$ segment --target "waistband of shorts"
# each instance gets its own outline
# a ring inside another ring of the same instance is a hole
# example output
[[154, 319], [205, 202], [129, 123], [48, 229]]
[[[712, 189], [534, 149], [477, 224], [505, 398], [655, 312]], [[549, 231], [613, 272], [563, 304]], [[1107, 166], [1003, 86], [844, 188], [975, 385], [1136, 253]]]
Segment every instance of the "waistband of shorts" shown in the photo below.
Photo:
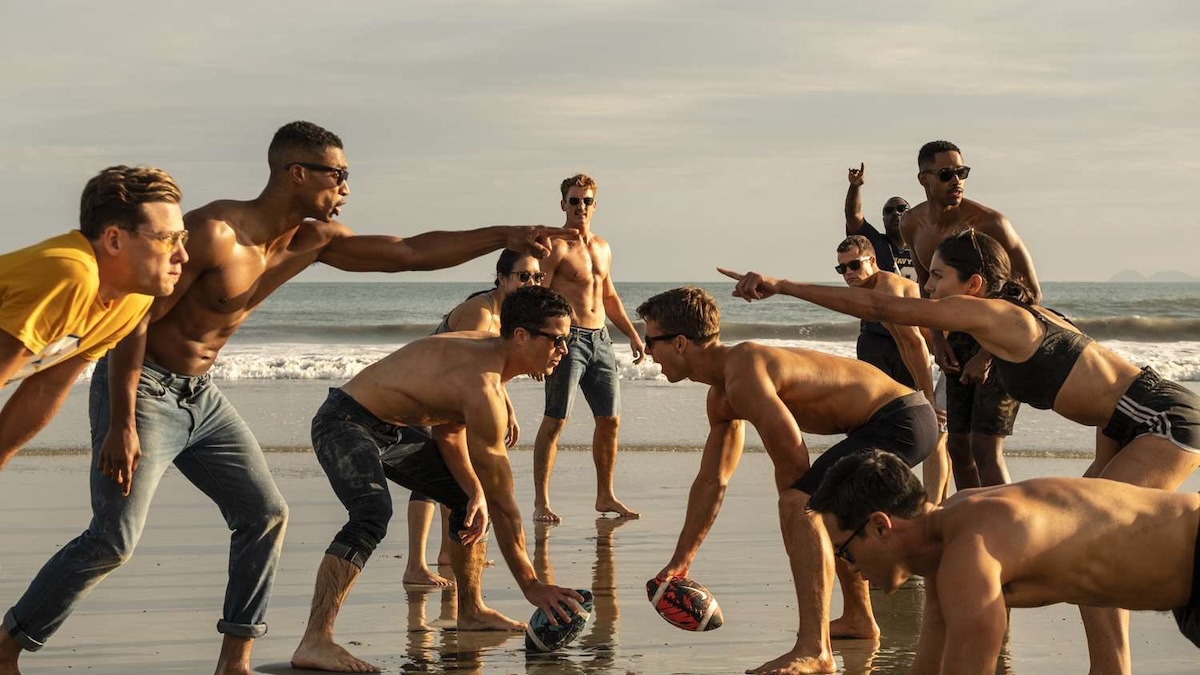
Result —
[[598, 328], [587, 328], [575, 325], [571, 325], [569, 329], [571, 336], [601, 336], [607, 334], [607, 326], [603, 326]]
[[196, 376], [185, 375], [176, 373], [160, 365], [144, 360], [142, 367], [143, 373], [163, 386], [168, 387], [178, 384], [195, 388], [208, 384], [212, 378], [211, 372]]
[[1150, 366], [1144, 366], [1135, 380], [1130, 384], [1122, 395], [1122, 398], [1131, 397], [1136, 398], [1155, 389], [1163, 382], [1163, 378]]
[[919, 407], [923, 405], [928, 406], [931, 404], [922, 392], [914, 392], [894, 399], [877, 410], [871, 417], [872, 420], [882, 418], [909, 408]]
[[326, 400], [321, 407], [332, 407], [367, 427], [379, 432], [397, 434], [402, 433], [405, 427], [393, 424], [381, 419], [346, 392], [340, 388], [331, 387]]

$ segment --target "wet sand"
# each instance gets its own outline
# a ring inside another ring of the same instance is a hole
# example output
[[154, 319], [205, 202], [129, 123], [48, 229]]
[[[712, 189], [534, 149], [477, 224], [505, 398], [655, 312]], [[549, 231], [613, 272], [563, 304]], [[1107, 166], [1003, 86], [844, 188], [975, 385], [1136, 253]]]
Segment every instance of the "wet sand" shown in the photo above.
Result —
[[[645, 597], [644, 582], [665, 564], [673, 549], [698, 454], [678, 452], [629, 452], [619, 458], [618, 492], [644, 518], [626, 522], [597, 518], [592, 508], [594, 474], [588, 453], [561, 454], [553, 485], [554, 506], [566, 519], [560, 527], [536, 528], [529, 522], [531, 453], [520, 449], [511, 455], [532, 558], [556, 583], [594, 590], [597, 598], [593, 621], [578, 642], [559, 654], [527, 658], [520, 635], [461, 634], [441, 629], [450, 615], [444, 593], [406, 593], [400, 583], [408, 534], [401, 513], [408, 493], [396, 489], [397, 518], [351, 594], [338, 623], [338, 638], [354, 652], [392, 672], [657, 674], [740, 672], [784, 653], [793, 643], [796, 621], [793, 590], [779, 536], [768, 458], [760, 453], [745, 454], [721, 513], [691, 573], [719, 598], [727, 623], [717, 631], [694, 635], [672, 627], [655, 614]], [[215, 632], [224, 590], [228, 534], [216, 508], [172, 469], [162, 484], [143, 539], [132, 561], [100, 584], [42, 652], [22, 657], [26, 675], [87, 671], [96, 674], [211, 672], [221, 637]], [[0, 477], [0, 610], [10, 606], [48, 557], [87, 525], [87, 460], [80, 456], [19, 456]], [[306, 622], [316, 567], [329, 540], [344, 522], [344, 513], [311, 453], [272, 453], [268, 459], [291, 508], [291, 522], [268, 617], [270, 631], [255, 647], [253, 664], [260, 673], [292, 673], [287, 663]], [[1086, 671], [1086, 643], [1075, 608], [1064, 605], [1014, 611], [1002, 673], [1047, 674]], [[921, 595], [920, 586], [873, 598], [884, 636], [878, 646], [864, 641], [835, 641], [837, 663], [849, 674], [904, 672], [916, 646]], [[1136, 673], [1196, 673], [1197, 651], [1177, 630], [1169, 613], [1135, 613], [1132, 636]], [[499, 565], [485, 572], [486, 601], [493, 607], [523, 620], [532, 613], [493, 546]], [[1014, 480], [1043, 475], [1080, 475], [1085, 460], [1016, 458], [1009, 461]], [[1196, 490], [1200, 483], [1194, 476], [1182, 489]], [[842, 603], [835, 591], [834, 616]], [[428, 551], [436, 554], [436, 533]]]

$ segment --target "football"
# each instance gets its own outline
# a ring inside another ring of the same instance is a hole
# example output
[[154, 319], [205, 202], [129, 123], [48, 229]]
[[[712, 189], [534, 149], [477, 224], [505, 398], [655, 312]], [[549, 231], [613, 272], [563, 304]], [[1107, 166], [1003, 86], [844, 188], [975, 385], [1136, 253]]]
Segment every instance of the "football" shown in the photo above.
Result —
[[525, 644], [527, 652], [545, 653], [561, 649], [577, 638], [583, 631], [594, 608], [594, 598], [589, 590], [575, 589], [584, 598], [582, 603], [572, 602], [573, 617], [570, 623], [551, 624], [544, 611], [539, 607], [531, 617], [526, 631]]
[[723, 624], [723, 616], [717, 601], [707, 589], [697, 582], [685, 577], [663, 579], [655, 578], [646, 582], [647, 595], [658, 614], [674, 626], [689, 631], [705, 631], [717, 629]]

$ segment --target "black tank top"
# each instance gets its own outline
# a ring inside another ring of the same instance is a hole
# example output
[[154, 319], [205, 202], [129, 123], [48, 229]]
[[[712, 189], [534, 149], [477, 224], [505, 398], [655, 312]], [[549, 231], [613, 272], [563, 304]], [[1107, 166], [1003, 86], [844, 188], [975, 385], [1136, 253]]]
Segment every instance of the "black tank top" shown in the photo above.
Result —
[[1042, 340], [1034, 354], [1027, 361], [1016, 363], [994, 358], [993, 366], [1004, 389], [1015, 399], [1039, 409], [1051, 409], [1058, 393], [1085, 348], [1094, 341], [1088, 336], [1065, 328], [1050, 320], [1027, 304], [1011, 298], [1004, 299], [1027, 310], [1043, 325], [1045, 331]]

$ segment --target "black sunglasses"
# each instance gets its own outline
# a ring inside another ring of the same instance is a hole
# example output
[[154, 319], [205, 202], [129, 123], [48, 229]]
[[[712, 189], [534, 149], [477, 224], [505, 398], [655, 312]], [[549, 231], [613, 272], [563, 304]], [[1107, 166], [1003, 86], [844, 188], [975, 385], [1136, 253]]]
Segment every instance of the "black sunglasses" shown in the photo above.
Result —
[[956, 176], [961, 180], [966, 180], [971, 170], [969, 166], [960, 166], [958, 167], [947, 167], [935, 170], [931, 169], [922, 170], [922, 173], [933, 173], [942, 182], [949, 182], [952, 177]]
[[514, 271], [507, 274], [516, 276], [521, 283], [527, 283], [531, 280], [539, 284], [545, 279], [546, 274], [542, 272]]
[[864, 261], [869, 260], [869, 256], [849, 261], [846, 263], [836, 265], [834, 269], [839, 274], [845, 274], [846, 270], [857, 271], [862, 267]]
[[857, 564], [854, 556], [849, 552], [848, 547], [851, 542], [863, 531], [869, 522], [869, 519], [863, 522], [859, 527], [855, 529], [849, 537], [839, 546], [835, 549], [834, 554], [836, 558], [840, 558], [851, 564]]
[[326, 171], [335, 174], [337, 180], [337, 184], [340, 185], [348, 180], [349, 174], [349, 170], [344, 168], [337, 168], [317, 163], [301, 162], [293, 162], [287, 166], [297, 165], [310, 170], [319, 171]]
[[883, 207], [882, 211], [883, 215], [889, 215], [895, 213], [903, 213], [910, 209], [909, 205], [905, 204], [899, 204], [894, 206], [887, 206]]
[[644, 345], [648, 350], [654, 342], [671, 340], [677, 337], [683, 336], [684, 338], [692, 339], [684, 333], [671, 333], [669, 334], [657, 335], [655, 336], [643, 335], [643, 341]]
[[569, 204], [573, 206], [578, 206], [582, 200], [582, 203], [586, 206], [592, 206], [595, 200], [594, 197], [569, 197], [567, 200]]
[[558, 335], [544, 332], [539, 329], [536, 329], [525, 327], [533, 335], [543, 337], [552, 340], [554, 349], [566, 349], [570, 338], [570, 334], [564, 335]]

